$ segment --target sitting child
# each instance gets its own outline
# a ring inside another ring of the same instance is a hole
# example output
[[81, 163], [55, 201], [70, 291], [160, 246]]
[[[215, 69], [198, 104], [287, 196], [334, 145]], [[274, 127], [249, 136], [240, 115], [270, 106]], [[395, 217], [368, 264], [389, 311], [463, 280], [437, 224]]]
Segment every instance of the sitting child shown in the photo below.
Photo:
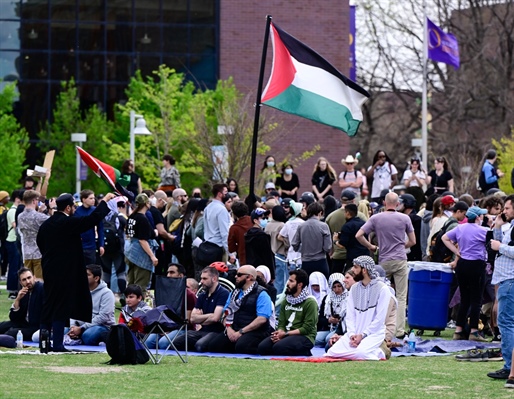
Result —
[[129, 284], [125, 290], [124, 293], [126, 300], [126, 304], [121, 310], [118, 322], [121, 324], [126, 324], [130, 326], [132, 320], [132, 316], [136, 311], [140, 311], [144, 313], [152, 309], [143, 299], [143, 295], [142, 290], [140, 286], [135, 284]]

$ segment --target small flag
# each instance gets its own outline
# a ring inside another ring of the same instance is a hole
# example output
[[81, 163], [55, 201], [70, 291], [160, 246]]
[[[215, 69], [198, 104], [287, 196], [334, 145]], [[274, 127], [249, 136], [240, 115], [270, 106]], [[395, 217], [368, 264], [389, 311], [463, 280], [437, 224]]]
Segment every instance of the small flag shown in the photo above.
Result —
[[427, 24], [428, 30], [427, 34], [428, 38], [428, 57], [434, 61], [441, 62], [451, 65], [457, 70], [460, 66], [460, 60], [458, 42], [454, 35], [450, 33], [446, 33], [431, 21], [427, 17]]
[[78, 152], [81, 158], [94, 173], [105, 181], [108, 185], [111, 188], [121, 195], [133, 200], [134, 195], [123, 187], [127, 185], [128, 181], [125, 177], [121, 178], [119, 170], [99, 160], [91, 155], [80, 147], [76, 146]]
[[262, 104], [339, 129], [351, 136], [355, 135], [363, 118], [361, 107], [367, 100], [369, 93], [341, 73], [319, 54], [272, 23], [270, 27], [273, 50], [273, 64], [270, 78], [262, 95]]

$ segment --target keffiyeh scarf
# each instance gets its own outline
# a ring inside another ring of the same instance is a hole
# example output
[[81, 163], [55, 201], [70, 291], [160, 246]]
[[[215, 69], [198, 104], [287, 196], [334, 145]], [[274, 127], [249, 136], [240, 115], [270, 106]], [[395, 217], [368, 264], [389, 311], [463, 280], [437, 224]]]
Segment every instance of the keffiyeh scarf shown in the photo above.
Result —
[[227, 327], [233, 323], [234, 315], [239, 309], [244, 298], [250, 293], [251, 293], [254, 288], [257, 284], [255, 281], [249, 288], [244, 291], [242, 297], [238, 298], [241, 289], [235, 289], [232, 293], [230, 303], [225, 311], [225, 317], [224, 322]]

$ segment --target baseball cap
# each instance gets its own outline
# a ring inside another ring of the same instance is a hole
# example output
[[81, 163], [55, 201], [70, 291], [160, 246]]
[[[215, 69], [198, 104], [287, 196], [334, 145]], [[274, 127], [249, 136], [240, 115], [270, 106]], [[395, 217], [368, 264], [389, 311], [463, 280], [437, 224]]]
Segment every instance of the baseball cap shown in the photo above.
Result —
[[399, 199], [402, 204], [407, 208], [415, 208], [417, 203], [415, 198], [413, 195], [409, 194], [402, 194]]
[[441, 204], [445, 206], [451, 205], [455, 203], [456, 202], [454, 197], [450, 195], [446, 195], [441, 198]]
[[257, 208], [251, 212], [251, 218], [252, 220], [257, 219], [270, 213], [269, 212], [269, 211], [262, 208]]
[[266, 183], [265, 187], [266, 191], [268, 189], [276, 189], [275, 184], [272, 182], [267, 182], [269, 183]]
[[300, 198], [299, 197], [299, 202], [304, 202], [308, 205], [307, 206], [315, 202], [315, 199], [313, 194], [309, 192], [304, 192]]
[[146, 194], [142, 193], [143, 194], [138, 194], [135, 199], [135, 203], [138, 205], [143, 205], [149, 203], [150, 201], [149, 197]]
[[469, 207], [466, 202], [462, 201], [459, 201], [454, 204], [454, 205], [450, 210], [454, 212], [457, 211], [466, 211], [470, 208]]
[[346, 201], [355, 199], [356, 195], [354, 191], [346, 189], [347, 190], [343, 190], [341, 194], [341, 200], [346, 200]]
[[483, 215], [487, 213], [487, 210], [479, 207], [477, 206], [472, 206], [467, 210], [466, 215], [467, 218], [472, 220], [477, 218], [478, 216]]

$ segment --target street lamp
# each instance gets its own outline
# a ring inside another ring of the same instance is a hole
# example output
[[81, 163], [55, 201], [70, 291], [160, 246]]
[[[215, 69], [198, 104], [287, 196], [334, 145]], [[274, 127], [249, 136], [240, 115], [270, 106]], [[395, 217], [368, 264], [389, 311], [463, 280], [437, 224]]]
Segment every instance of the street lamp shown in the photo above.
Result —
[[130, 111], [130, 158], [135, 166], [135, 135], [151, 135], [152, 133], [148, 130], [146, 126], [146, 122], [143, 118], [143, 116], [135, 113], [135, 111]]
[[[76, 151], [76, 193], [80, 193], [81, 191], [81, 160], [80, 155], [78, 151]], [[87, 141], [87, 134], [85, 133], [72, 133], [71, 136], [71, 141], [75, 143], [80, 147], [82, 147], [82, 143]]]

